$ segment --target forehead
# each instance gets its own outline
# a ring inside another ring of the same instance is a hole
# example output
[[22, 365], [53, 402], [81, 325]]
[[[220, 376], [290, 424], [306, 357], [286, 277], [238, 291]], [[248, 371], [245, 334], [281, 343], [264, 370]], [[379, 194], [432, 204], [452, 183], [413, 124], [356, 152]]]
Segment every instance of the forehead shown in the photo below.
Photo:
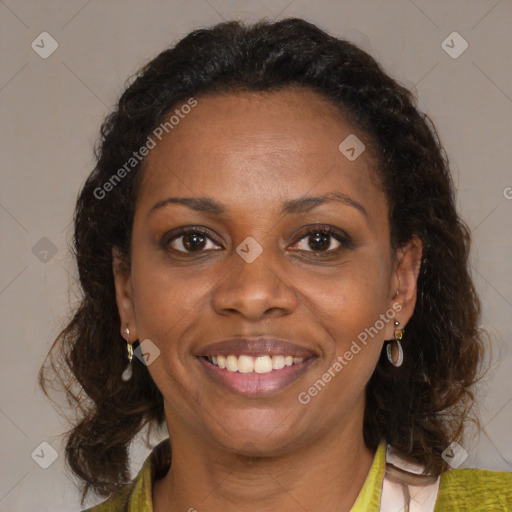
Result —
[[185, 115], [177, 104], [167, 118], [177, 111], [182, 114], [174, 119], [174, 124], [151, 151], [146, 158], [145, 169], [139, 192], [138, 202], [141, 206], [151, 201], [155, 202], [167, 195], [199, 196], [213, 195], [233, 204], [251, 200], [270, 203], [285, 198], [295, 198], [306, 194], [317, 195], [335, 190], [354, 195], [374, 206], [385, 206], [385, 198], [376, 181], [369, 151], [365, 151], [354, 161], [348, 160], [339, 150], [339, 144], [349, 136], [355, 136], [367, 145], [366, 136], [346, 121], [341, 111], [319, 95], [307, 89], [286, 89], [275, 92], [245, 92], [197, 97], [197, 104]]

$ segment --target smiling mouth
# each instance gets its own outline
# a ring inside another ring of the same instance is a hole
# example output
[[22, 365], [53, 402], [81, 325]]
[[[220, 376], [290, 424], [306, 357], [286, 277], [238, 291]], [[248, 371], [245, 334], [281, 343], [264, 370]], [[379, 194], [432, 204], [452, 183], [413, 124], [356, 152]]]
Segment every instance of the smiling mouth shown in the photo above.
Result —
[[292, 355], [262, 355], [254, 357], [250, 355], [242, 354], [238, 356], [233, 354], [226, 356], [221, 355], [213, 356], [204, 356], [208, 361], [219, 368], [233, 373], [237, 372], [243, 374], [247, 374], [251, 373], [262, 374], [279, 371], [286, 367], [300, 364], [304, 361], [304, 357], [295, 357]]
[[197, 358], [209, 377], [215, 382], [232, 393], [249, 397], [259, 397], [270, 396], [283, 390], [295, 382], [304, 374], [317, 358], [314, 354], [306, 358], [281, 355], [263, 355], [251, 356], [243, 354], [239, 356], [232, 355], [222, 356], [201, 356]]

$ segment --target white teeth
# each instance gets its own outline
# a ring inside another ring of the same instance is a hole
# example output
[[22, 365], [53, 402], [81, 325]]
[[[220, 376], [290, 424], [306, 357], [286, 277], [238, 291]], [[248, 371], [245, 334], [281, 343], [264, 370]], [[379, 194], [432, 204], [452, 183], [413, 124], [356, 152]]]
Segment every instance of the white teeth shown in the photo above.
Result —
[[[255, 358], [254, 359], [254, 372], [259, 373], [268, 373], [272, 371], [272, 360], [270, 356], [266, 355], [262, 356], [259, 356]], [[242, 357], [244, 356], [239, 356]]]
[[274, 370], [278, 370], [284, 368], [285, 364], [285, 360], [284, 356], [280, 355], [276, 356], [272, 356], [272, 367]]
[[232, 372], [236, 372], [238, 369], [237, 359], [235, 355], [230, 355], [227, 357], [226, 364], [226, 369]]
[[299, 357], [277, 355], [273, 356], [265, 355], [254, 357], [243, 354], [238, 357], [234, 355], [229, 355], [226, 357], [221, 355], [208, 357], [209, 361], [220, 368], [225, 369], [231, 372], [238, 372], [243, 374], [250, 373], [260, 373], [258, 374], [268, 373], [274, 370], [280, 370], [286, 366], [290, 366], [301, 363], [305, 358]]
[[253, 357], [246, 355], [240, 355], [238, 359], [238, 371], [241, 373], [250, 373], [254, 371], [257, 371], [255, 367], [255, 361]]

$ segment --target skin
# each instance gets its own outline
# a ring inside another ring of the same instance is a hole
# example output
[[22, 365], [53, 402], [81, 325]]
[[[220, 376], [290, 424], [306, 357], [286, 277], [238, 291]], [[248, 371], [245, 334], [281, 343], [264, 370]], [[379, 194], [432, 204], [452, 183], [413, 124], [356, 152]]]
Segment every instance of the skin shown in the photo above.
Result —
[[[375, 181], [368, 152], [350, 162], [337, 147], [352, 132], [364, 142], [365, 136], [348, 123], [334, 106], [309, 90], [291, 89], [269, 93], [241, 93], [198, 98], [198, 104], [149, 154], [139, 192], [133, 226], [131, 268], [127, 268], [118, 252], [113, 250], [113, 268], [122, 330], [130, 328], [130, 341], [150, 339], [162, 352], [147, 368], [164, 397], [166, 420], [173, 451], [173, 463], [167, 475], [153, 484], [153, 507], [156, 512], [196, 509], [206, 511], [349, 511], [362, 487], [375, 455], [363, 441], [364, 390], [386, 341], [394, 337], [392, 320], [306, 405], [299, 403], [298, 394], [309, 389], [350, 347], [353, 340], [396, 303], [402, 308], [396, 317], [403, 328], [412, 315], [416, 299], [416, 286], [422, 246], [417, 237], [391, 257], [387, 198]], [[263, 334], [288, 339], [314, 352], [318, 358], [298, 380], [271, 396], [249, 397], [229, 392], [209, 377], [193, 353], [205, 344], [239, 335], [255, 336]], [[346, 204], [330, 200], [308, 212], [281, 215], [282, 202], [307, 195], [316, 196], [338, 191], [362, 204], [368, 215]], [[188, 225], [205, 227], [212, 236], [201, 252], [187, 252], [180, 237], [163, 248], [161, 238], [172, 230]], [[210, 197], [226, 206], [224, 215], [198, 212], [183, 205], [170, 204], [149, 213], [155, 203], [169, 197]], [[314, 252], [316, 247], [304, 229], [318, 222], [347, 233], [353, 245], [346, 247], [327, 235], [328, 257]], [[249, 265], [235, 250], [250, 235], [260, 244], [264, 252]]]

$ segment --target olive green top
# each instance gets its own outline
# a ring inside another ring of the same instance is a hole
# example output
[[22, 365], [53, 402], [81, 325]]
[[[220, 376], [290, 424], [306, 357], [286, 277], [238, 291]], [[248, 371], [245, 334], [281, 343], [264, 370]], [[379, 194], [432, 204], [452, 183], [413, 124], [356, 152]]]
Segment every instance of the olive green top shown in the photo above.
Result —
[[[512, 473], [491, 471], [479, 469], [455, 469], [440, 474], [439, 488], [433, 512], [512, 512]], [[170, 466], [171, 458], [169, 438], [156, 445], [148, 456], [134, 480], [110, 496], [106, 501], [83, 512], [153, 512], [152, 499], [152, 487], [155, 480], [164, 476]], [[378, 447], [371, 467], [361, 490], [350, 512], [380, 512], [381, 493], [386, 464], [386, 443], [383, 439]]]

